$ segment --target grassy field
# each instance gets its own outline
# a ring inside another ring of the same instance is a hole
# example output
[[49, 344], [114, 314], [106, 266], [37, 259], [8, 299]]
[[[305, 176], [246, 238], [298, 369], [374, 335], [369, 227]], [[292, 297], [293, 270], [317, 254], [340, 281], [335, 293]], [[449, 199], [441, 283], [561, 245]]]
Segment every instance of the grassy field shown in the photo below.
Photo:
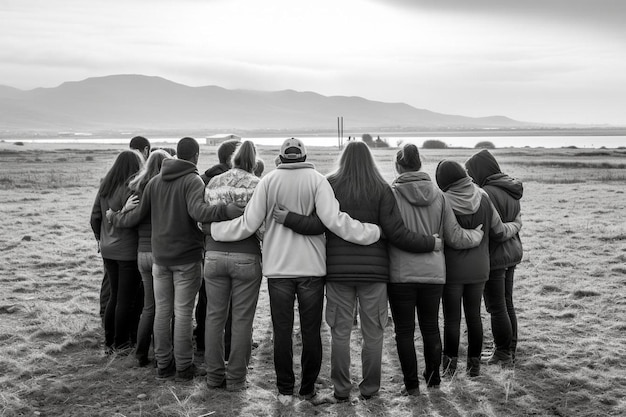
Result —
[[[281, 405], [276, 398], [267, 286], [263, 284], [256, 317], [254, 339], [260, 345], [253, 351], [247, 392], [208, 391], [201, 379], [186, 384], [156, 381], [154, 368], [137, 368], [133, 357], [106, 357], [103, 353], [103, 333], [97, 311], [102, 262], [89, 226], [89, 215], [99, 182], [121, 148], [110, 145], [85, 145], [73, 150], [66, 145], [0, 143], [0, 351], [0, 416], [286, 416], [295, 414], [334, 416], [585, 416], [626, 415], [626, 187], [626, 150], [527, 149], [503, 149], [493, 151], [505, 172], [524, 181], [525, 194], [522, 200], [524, 259], [517, 269], [515, 298], [520, 324], [517, 363], [511, 370], [485, 366], [480, 377], [471, 380], [462, 373], [443, 382], [439, 390], [424, 389], [418, 398], [401, 397], [402, 377], [391, 326], [387, 328], [383, 358], [383, 378], [380, 396], [368, 401], [356, 401], [358, 390], [354, 388], [352, 403], [315, 405], [295, 399], [291, 405]], [[462, 162], [475, 151], [471, 149], [422, 150], [425, 171], [433, 176], [438, 161], [446, 157]], [[325, 174], [334, 166], [338, 151], [328, 148], [312, 148], [309, 159]], [[324, 358], [318, 388], [323, 396], [332, 393], [329, 375], [329, 329], [323, 324]], [[393, 180], [393, 150], [375, 150], [375, 156], [386, 179]], [[351, 371], [356, 385], [360, 376], [360, 334], [354, 329]], [[202, 146], [199, 167], [204, 170], [216, 162], [215, 147]], [[260, 154], [270, 170], [278, 147], [261, 147]], [[484, 312], [485, 345], [492, 343], [488, 317]], [[295, 356], [299, 356], [299, 339], [295, 337]], [[418, 334], [416, 344], [421, 356], [421, 340]], [[463, 339], [460, 354], [464, 359], [465, 343]]]

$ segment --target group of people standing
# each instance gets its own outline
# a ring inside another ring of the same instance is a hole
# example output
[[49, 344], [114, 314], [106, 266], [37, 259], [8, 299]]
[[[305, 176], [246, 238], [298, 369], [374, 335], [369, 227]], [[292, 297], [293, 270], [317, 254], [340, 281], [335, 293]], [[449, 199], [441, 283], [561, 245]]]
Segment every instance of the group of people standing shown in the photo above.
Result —
[[[296, 391], [293, 358], [294, 305], [297, 298], [302, 342], [300, 397], [311, 400], [316, 396], [315, 382], [322, 366], [322, 344], [320, 330], [326, 295], [325, 319], [331, 330], [331, 374], [335, 401], [349, 401], [352, 385], [350, 374], [350, 338], [357, 308], [362, 335], [360, 397], [370, 399], [380, 390], [383, 337], [391, 306], [398, 353], [404, 378], [403, 395], [419, 394], [419, 378], [414, 338], [416, 312], [424, 346], [424, 378], [428, 387], [438, 387], [442, 376], [455, 374], [459, 354], [461, 309], [463, 305], [468, 331], [467, 374], [476, 377], [480, 372], [483, 332], [480, 310], [483, 294], [491, 319], [496, 351], [485, 362], [507, 365], [514, 359], [518, 329], [511, 295], [515, 265], [521, 261], [522, 250], [519, 238], [522, 183], [502, 173], [494, 157], [486, 149], [471, 157], [464, 166], [446, 159], [437, 166], [435, 183], [421, 168], [420, 152], [414, 144], [406, 144], [397, 153], [395, 163], [398, 176], [391, 185], [384, 180], [366, 143], [351, 140], [343, 150], [336, 170], [325, 178], [307, 159], [305, 144], [297, 138], [287, 139], [281, 147], [276, 169], [261, 178], [255, 146], [249, 140], [232, 147], [234, 154], [215, 175], [209, 169], [201, 178], [196, 167], [200, 147], [193, 138], [180, 139], [175, 158], [165, 155], [148, 170], [154, 152], [142, 169], [119, 159], [129, 159], [133, 151], [122, 152], [101, 184], [91, 217], [111, 284], [111, 296], [105, 317], [105, 344], [112, 353], [133, 346], [133, 309], [140, 281], [130, 272], [132, 261], [143, 277], [144, 307], [136, 340], [136, 355], [142, 365], [148, 362], [149, 323], [153, 323], [157, 377], [183, 381], [205, 374], [208, 388], [245, 389], [252, 344], [252, 328], [262, 277], [267, 279], [272, 320], [276, 382], [280, 402], [289, 402]], [[196, 309], [196, 338], [203, 341], [206, 370], [193, 365], [192, 318], [196, 296], [203, 285]], [[442, 347], [439, 325], [439, 306], [443, 300], [444, 338]]]

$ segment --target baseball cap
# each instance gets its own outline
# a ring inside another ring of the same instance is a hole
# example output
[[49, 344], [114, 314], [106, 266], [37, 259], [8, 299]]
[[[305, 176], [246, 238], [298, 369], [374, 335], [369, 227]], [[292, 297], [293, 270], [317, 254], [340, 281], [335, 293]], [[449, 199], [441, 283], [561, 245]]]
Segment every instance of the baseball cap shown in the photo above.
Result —
[[285, 140], [281, 147], [280, 156], [286, 159], [298, 159], [306, 156], [306, 149], [302, 141], [296, 138], [290, 138]]

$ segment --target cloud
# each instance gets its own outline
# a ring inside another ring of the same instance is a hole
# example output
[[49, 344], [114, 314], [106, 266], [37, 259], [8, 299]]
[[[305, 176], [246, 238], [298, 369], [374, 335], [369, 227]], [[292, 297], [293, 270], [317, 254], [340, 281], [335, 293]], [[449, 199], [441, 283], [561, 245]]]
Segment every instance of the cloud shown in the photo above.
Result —
[[560, 24], [577, 26], [581, 29], [590, 29], [604, 31], [622, 36], [626, 36], [626, 27], [624, 20], [626, 13], [626, 2], [622, 0], [470, 0], [372, 0], [390, 5], [411, 9], [417, 11], [430, 11], [471, 15], [492, 15], [497, 17], [516, 18], [522, 18], [530, 22], [534, 20], [548, 20]]

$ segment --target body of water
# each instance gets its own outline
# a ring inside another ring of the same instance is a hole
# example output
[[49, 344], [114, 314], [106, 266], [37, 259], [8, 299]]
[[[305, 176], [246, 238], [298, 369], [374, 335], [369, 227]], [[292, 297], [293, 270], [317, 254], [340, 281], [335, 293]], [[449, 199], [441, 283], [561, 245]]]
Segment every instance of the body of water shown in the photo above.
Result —
[[[392, 148], [402, 143], [414, 143], [421, 147], [425, 140], [436, 140], [444, 142], [450, 147], [457, 147], [474, 148], [476, 144], [482, 141], [490, 141], [498, 148], [516, 147], [547, 148], [560, 148], [574, 146], [578, 148], [611, 148], [626, 147], [626, 136], [470, 136], [458, 136], [452, 137], [430, 136], [381, 136]], [[5, 142], [48, 143], [87, 144], [85, 143], [127, 144], [130, 138], [96, 138], [82, 136], [72, 137], [4, 140]], [[327, 147], [338, 146], [338, 138], [334, 136], [301, 136], [304, 143], [309, 146], [322, 146]], [[243, 140], [250, 140], [259, 145], [280, 146], [287, 137], [244, 137]], [[156, 144], [161, 143], [177, 143], [180, 138], [164, 137], [149, 137], [150, 141]], [[200, 143], [204, 143], [204, 138], [196, 138]], [[344, 138], [344, 145], [348, 139]]]

